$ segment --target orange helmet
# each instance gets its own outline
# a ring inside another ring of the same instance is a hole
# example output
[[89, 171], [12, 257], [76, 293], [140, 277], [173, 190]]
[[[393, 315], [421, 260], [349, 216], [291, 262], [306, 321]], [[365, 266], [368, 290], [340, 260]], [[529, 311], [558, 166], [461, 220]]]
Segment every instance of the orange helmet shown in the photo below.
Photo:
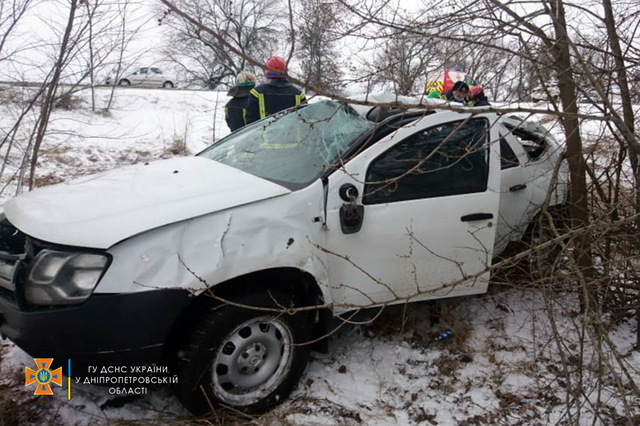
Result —
[[282, 73], [284, 73], [286, 66], [284, 59], [278, 56], [272, 56], [266, 60], [265, 64], [269, 69], [265, 70], [265, 76], [268, 78], [283, 78]]

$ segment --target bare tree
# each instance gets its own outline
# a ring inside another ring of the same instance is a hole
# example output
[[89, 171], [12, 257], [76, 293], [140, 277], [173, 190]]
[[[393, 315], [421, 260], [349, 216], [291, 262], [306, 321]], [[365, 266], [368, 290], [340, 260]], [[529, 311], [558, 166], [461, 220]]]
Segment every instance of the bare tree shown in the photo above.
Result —
[[[69, 13], [63, 37], [60, 44], [57, 57], [50, 73], [50, 79], [45, 83], [46, 91], [43, 99], [34, 137], [30, 142], [24, 159], [29, 159], [29, 171], [28, 188], [32, 189], [35, 184], [36, 170], [39, 151], [45, 136], [51, 112], [56, 98], [56, 94], [69, 52], [70, 46], [70, 41], [72, 37], [76, 15], [78, 11], [78, 0], [71, 0], [69, 4]], [[27, 167], [22, 167], [22, 173], [23, 175]], [[19, 181], [24, 182], [23, 176]]]
[[[97, 72], [103, 67], [116, 45], [112, 41], [112, 30], [115, 23], [119, 24], [118, 17], [113, 15], [113, 7], [127, 7], [128, 1], [114, 3], [103, 0], [91, 1], [71, 1], [67, 3], [68, 13], [65, 22], [60, 22], [57, 15], [47, 23], [51, 34], [41, 41], [35, 33], [30, 44], [26, 45], [17, 44], [21, 48], [16, 53], [20, 53], [21, 58], [15, 56], [14, 63], [19, 64], [30, 58], [33, 62], [32, 67], [42, 70], [48, 69], [38, 89], [29, 90], [30, 94], [26, 105], [11, 129], [3, 138], [2, 144], [6, 144], [5, 164], [10, 155], [20, 133], [23, 140], [19, 141], [22, 158], [22, 164], [17, 173], [17, 192], [22, 191], [24, 187], [30, 189], [35, 186], [39, 151], [46, 138], [49, 121], [52, 110], [57, 105], [67, 105], [74, 91], [83, 89], [83, 85], [88, 79], [92, 92], [92, 109], [95, 109], [95, 100], [93, 96]], [[14, 47], [20, 40], [20, 36], [12, 37], [12, 32], [20, 18], [24, 16], [28, 2], [18, 3], [14, 2], [14, 15], [3, 20], [8, 25], [4, 33], [3, 44], [9, 40]], [[34, 117], [35, 123], [31, 129], [27, 119], [37, 108], [38, 112]], [[65, 9], [57, 8], [57, 12]]]
[[301, 23], [298, 30], [299, 40], [297, 51], [304, 80], [306, 84], [319, 88], [326, 92], [340, 93], [343, 79], [343, 72], [340, 62], [340, 53], [335, 46], [340, 37], [338, 30], [339, 20], [338, 16], [340, 12], [338, 3], [319, 0], [303, 0], [299, 19]]
[[[217, 87], [224, 82], [231, 82], [233, 77], [242, 70], [256, 71], [244, 58], [253, 57], [262, 61], [272, 54], [282, 25], [280, 9], [275, 0], [264, 1], [248, 0], [233, 1], [229, 0], [210, 0], [204, 1], [182, 0], [175, 3], [193, 18], [195, 22], [213, 30], [228, 44], [226, 45], [193, 23], [174, 18], [169, 12], [161, 23], [171, 28], [171, 43], [167, 50], [167, 54], [187, 74], [190, 81], [206, 85], [212, 89]], [[237, 52], [231, 51], [227, 46], [233, 46]]]
[[33, 0], [8, 0], [0, 3], [0, 61], [5, 60], [11, 56], [11, 52], [7, 53], [5, 49], [6, 42], [14, 31], [18, 23], [27, 11]]
[[396, 34], [386, 38], [385, 45], [383, 52], [378, 55], [376, 62], [376, 68], [378, 72], [380, 82], [388, 82], [392, 88], [392, 91], [401, 95], [407, 95], [419, 93], [424, 89], [423, 83], [424, 77], [427, 73], [428, 66], [433, 61], [431, 49], [428, 42], [422, 38], [410, 35]]
[[[0, 3], [0, 62], [9, 61], [14, 51], [6, 52], [5, 47], [7, 42], [10, 38], [16, 27], [27, 11], [31, 3], [31, 0], [15, 0], [11, 2], [8, 1]], [[34, 104], [31, 103], [17, 115], [16, 122], [12, 127], [1, 133], [2, 137], [0, 141], [0, 150], [4, 149], [2, 165], [0, 168], [0, 178], [4, 175], [5, 170], [8, 160], [12, 153], [16, 140], [20, 124]], [[5, 190], [4, 186], [0, 190], [0, 194]]]
[[[126, 70], [139, 59], [143, 53], [132, 51], [130, 45], [139, 35], [146, 22], [140, 22], [135, 20], [130, 16], [138, 10], [139, 6], [134, 1], [122, 0], [109, 5], [108, 10], [108, 19], [100, 20], [103, 25], [98, 33], [103, 37], [100, 42], [100, 47], [99, 51], [100, 55], [99, 68], [110, 68], [113, 86], [107, 103], [103, 110], [109, 110], [113, 102], [115, 85]], [[97, 73], [98, 65], [91, 65], [92, 73]]]

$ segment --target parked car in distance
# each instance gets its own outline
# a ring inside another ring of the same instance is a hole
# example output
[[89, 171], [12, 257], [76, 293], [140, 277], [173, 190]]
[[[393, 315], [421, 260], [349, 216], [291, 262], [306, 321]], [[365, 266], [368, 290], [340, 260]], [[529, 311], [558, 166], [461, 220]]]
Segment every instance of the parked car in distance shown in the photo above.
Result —
[[177, 84], [176, 78], [170, 74], [164, 73], [161, 69], [154, 67], [142, 67], [117, 79], [110, 75], [105, 79], [105, 84], [110, 85], [116, 83], [121, 86], [138, 86], [151, 87], [174, 88]]
[[540, 86], [535, 88], [531, 91], [530, 97], [534, 103], [541, 101], [558, 100], [559, 96], [559, 91], [555, 86], [551, 86], [544, 87]]
[[579, 96], [579, 102], [582, 103], [589, 103], [594, 104], [602, 102], [602, 100], [597, 91], [593, 90], [586, 90], [586, 91], [579, 93], [578, 98]]
[[[0, 332], [32, 356], [74, 361], [74, 377], [83, 377], [88, 369], [131, 372], [142, 363], [168, 367], [177, 397], [195, 415], [222, 406], [250, 413], [262, 412], [284, 401], [304, 373], [313, 344], [329, 335], [336, 318], [364, 309], [487, 292], [492, 258], [527, 236], [542, 209], [562, 208], [567, 200], [569, 173], [561, 144], [541, 125], [498, 114], [412, 108], [389, 109], [321, 100], [265, 118], [238, 130], [193, 156], [134, 165], [31, 191], [8, 200], [0, 211]], [[434, 108], [445, 101], [429, 100]]]

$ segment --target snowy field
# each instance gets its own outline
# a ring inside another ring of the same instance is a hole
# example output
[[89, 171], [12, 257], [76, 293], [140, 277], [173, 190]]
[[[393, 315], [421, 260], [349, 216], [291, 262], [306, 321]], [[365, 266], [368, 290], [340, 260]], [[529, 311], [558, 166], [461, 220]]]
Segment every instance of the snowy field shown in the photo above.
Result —
[[[270, 413], [258, 418], [239, 417], [240, 424], [302, 425], [414, 425], [573, 424], [579, 414], [580, 424], [640, 424], [640, 400], [631, 398], [631, 383], [640, 384], [640, 352], [634, 351], [636, 322], [633, 318], [614, 324], [604, 321], [629, 373], [624, 383], [597, 383], [592, 347], [583, 347], [577, 298], [560, 291], [544, 295], [524, 280], [501, 285], [499, 276], [487, 295], [443, 301], [443, 319], [434, 325], [429, 321], [430, 305], [423, 303], [387, 309], [374, 324], [344, 326], [329, 338], [329, 354], [314, 353], [308, 369], [290, 398]], [[104, 111], [110, 90], [100, 87], [96, 93], [96, 109], [92, 112], [89, 91], [79, 93], [73, 110], [55, 109], [38, 164], [38, 183], [48, 184], [128, 164], [197, 152], [229, 132], [223, 120], [224, 93], [201, 91], [125, 89], [116, 87], [112, 108]], [[71, 399], [58, 387], [53, 397], [33, 396], [33, 389], [24, 385], [25, 367], [32, 367], [33, 359], [6, 339], [0, 343], [0, 401], [15, 401], [17, 412], [11, 414], [23, 424], [71, 425], [144, 424], [194, 424], [168, 388], [160, 387], [139, 398], [117, 399], [104, 388], [87, 385], [74, 385]], [[568, 389], [565, 379], [579, 369], [583, 376], [580, 405], [567, 411]], [[7, 89], [0, 89], [0, 129], [3, 135], [16, 120], [16, 106], [7, 101]], [[15, 194], [15, 180], [9, 181], [19, 162], [19, 156], [10, 154], [1, 180], [3, 190], [0, 202]], [[579, 360], [573, 366], [559, 363], [560, 349], [566, 358]], [[447, 329], [453, 330], [450, 339], [436, 340], [438, 334]], [[552, 324], [544, 306], [555, 306]], [[554, 332], [564, 337], [563, 347], [554, 338]], [[219, 424], [232, 424], [228, 417], [219, 418]], [[592, 416], [597, 402], [600, 417]], [[18, 154], [20, 147], [17, 141], [13, 151]], [[6, 157], [6, 144], [0, 152]]]

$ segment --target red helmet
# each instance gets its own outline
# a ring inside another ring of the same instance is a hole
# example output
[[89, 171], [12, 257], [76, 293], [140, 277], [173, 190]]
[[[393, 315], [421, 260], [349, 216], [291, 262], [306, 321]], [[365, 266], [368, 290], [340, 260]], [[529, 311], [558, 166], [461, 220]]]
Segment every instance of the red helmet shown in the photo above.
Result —
[[[265, 70], [265, 76], [268, 78], [280, 78], [284, 77], [280, 74], [284, 73], [286, 66], [284, 59], [278, 56], [272, 56], [266, 60], [265, 65], [272, 70], [268, 70], [270, 69]], [[275, 73], [273, 70], [279, 71]]]

